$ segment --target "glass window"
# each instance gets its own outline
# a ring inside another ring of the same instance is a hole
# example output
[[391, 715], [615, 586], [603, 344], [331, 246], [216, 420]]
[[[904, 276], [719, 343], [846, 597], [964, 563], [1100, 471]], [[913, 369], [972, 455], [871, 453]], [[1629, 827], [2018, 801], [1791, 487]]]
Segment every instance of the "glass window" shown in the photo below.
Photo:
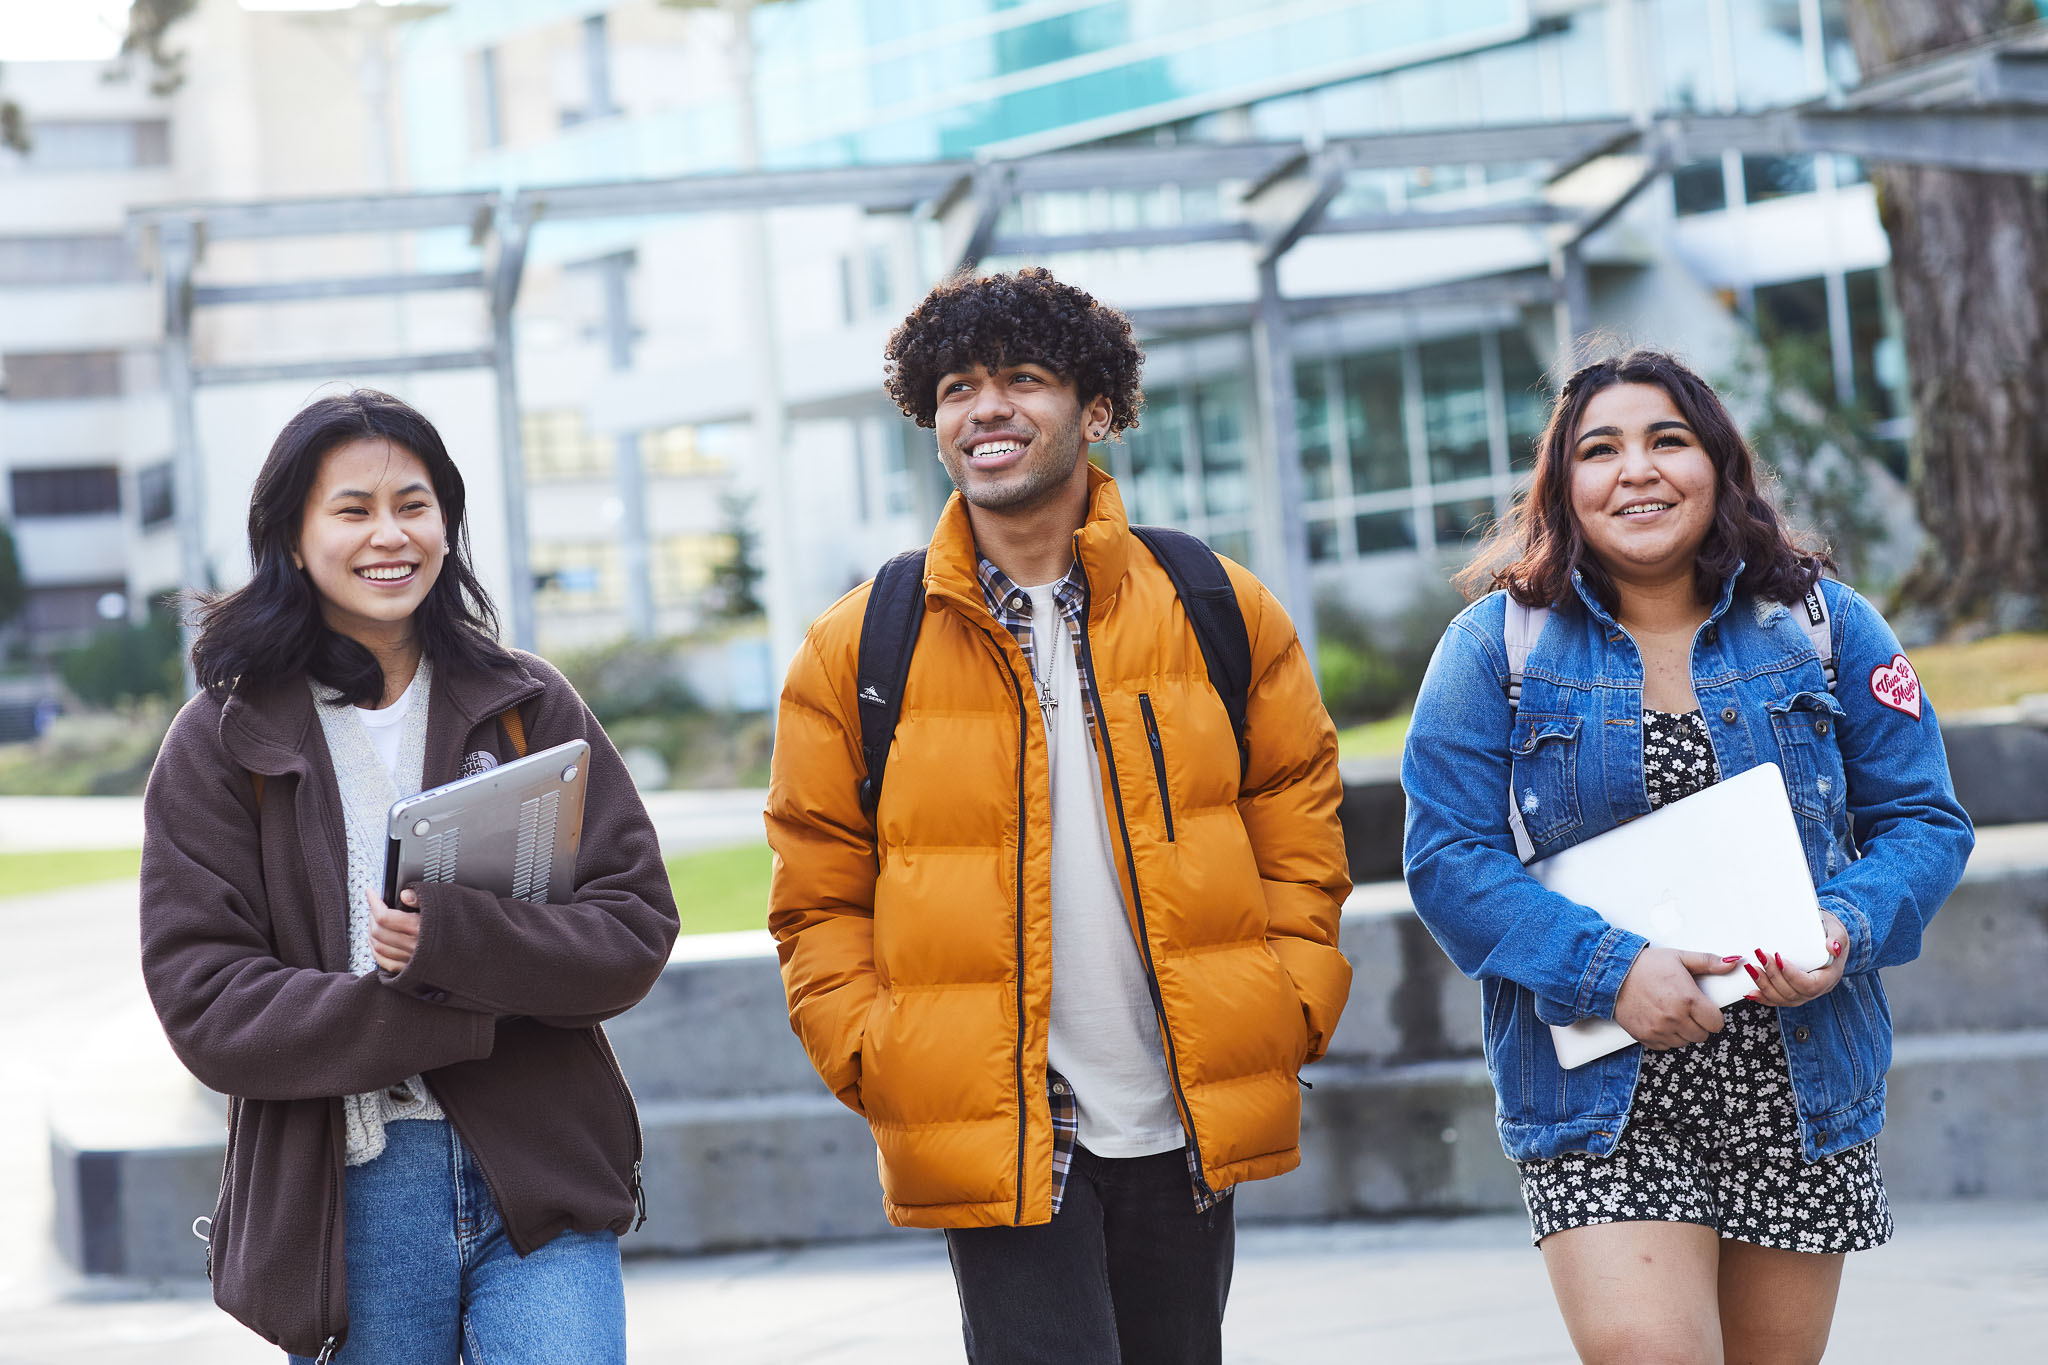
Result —
[[173, 467], [169, 460], [140, 469], [137, 473], [137, 501], [140, 524], [146, 528], [170, 521], [174, 514], [174, 484]]
[[1767, 339], [1785, 336], [1819, 337], [1825, 347], [1828, 330], [1828, 312], [1825, 283], [1820, 277], [1758, 287], [1754, 291], [1758, 333]]
[[1323, 362], [1318, 359], [1299, 363], [1295, 366], [1296, 424], [1304, 496], [1311, 501], [1328, 499], [1336, 495], [1328, 396]]
[[1565, 29], [1549, 37], [1561, 69], [1562, 116], [1569, 120], [1602, 117], [1622, 112], [1620, 99], [1621, 83], [1614, 78], [1608, 53], [1606, 12], [1600, 8], [1578, 10], [1564, 17]]
[[1671, 177], [1673, 189], [1675, 212], [1680, 216], [1721, 210], [1727, 207], [1726, 184], [1722, 162], [1718, 158], [1693, 163], [1674, 169]]
[[120, 512], [120, 481], [118, 468], [109, 465], [42, 469], [18, 468], [10, 472], [11, 513], [18, 518], [99, 515]]
[[1213, 531], [1205, 537], [1207, 542], [1216, 553], [1223, 555], [1241, 564], [1249, 563], [1251, 555], [1251, 544], [1249, 530], [1240, 527]]
[[1645, 15], [1647, 56], [1653, 67], [1656, 97], [1661, 109], [1695, 112], [1711, 111], [1720, 107], [1714, 76], [1710, 7], [1699, 0], [1653, 0]]
[[1417, 543], [1412, 512], [1405, 510], [1361, 514], [1353, 520], [1357, 552], [1363, 554], [1412, 549]]
[[1847, 9], [1848, 0], [1819, 0], [1824, 60], [1828, 82], [1833, 90], [1848, 90], [1860, 83], [1860, 67], [1848, 32]]
[[1810, 156], [1744, 156], [1743, 161], [1744, 196], [1747, 202], [1756, 203], [1796, 194], [1812, 193], [1816, 187], [1814, 159]]
[[641, 453], [644, 470], [651, 474], [678, 476], [720, 473], [726, 468], [726, 461], [719, 455], [705, 448], [698, 427], [683, 425], [645, 431], [641, 436]]
[[1517, 327], [1501, 331], [1499, 339], [1509, 461], [1511, 468], [1518, 471], [1532, 468], [1535, 462], [1535, 446], [1547, 419], [1551, 395], [1546, 384], [1543, 369], [1523, 331]]
[[1425, 425], [1431, 481], [1439, 483], [1487, 475], [1491, 467], [1484, 370], [1479, 336], [1473, 335], [1426, 343], [1420, 349]]
[[1435, 538], [1439, 547], [1462, 546], [1475, 542], [1489, 530], [1496, 514], [1492, 498], [1477, 498], [1437, 504], [1433, 510]]
[[0, 285], [31, 286], [114, 282], [141, 277], [132, 254], [119, 235], [94, 236], [38, 236], [0, 237]]
[[1733, 64], [1738, 106], [1746, 109], [1765, 108], [1791, 103], [1822, 92], [1812, 89], [1807, 76], [1800, 0], [1727, 0], [1733, 51], [1737, 56]]
[[1469, 59], [1476, 81], [1479, 98], [1479, 118], [1482, 123], [1514, 123], [1539, 121], [1543, 116], [1538, 52], [1535, 44], [1523, 42], [1475, 55]]
[[650, 567], [651, 587], [655, 600], [665, 604], [686, 604], [692, 602], [710, 586], [714, 567], [732, 557], [734, 539], [729, 533], [666, 536], [656, 543]]
[[13, 401], [81, 399], [118, 396], [122, 392], [120, 353], [114, 351], [13, 354], [0, 357], [0, 395]]
[[1307, 526], [1308, 555], [1311, 562], [1326, 562], [1336, 560], [1340, 554], [1338, 523], [1335, 519], [1311, 520]]
[[1340, 362], [1340, 379], [1353, 493], [1357, 494], [1395, 490], [1410, 487], [1411, 480], [1403, 414], [1403, 386], [1400, 354], [1390, 352], [1346, 357]]
[[56, 120], [35, 122], [31, 128], [31, 147], [24, 160], [29, 168], [41, 171], [90, 171], [123, 170], [167, 165], [169, 160], [168, 124], [163, 120]]
[[1141, 523], [1183, 524], [1188, 518], [1185, 467], [1187, 411], [1181, 392], [1170, 388], [1149, 392], [1139, 426], [1125, 433], [1131, 472], [1127, 493], [1131, 519]]
[[525, 466], [529, 477], [538, 480], [608, 477], [613, 470], [614, 439], [590, 433], [586, 430], [580, 410], [568, 409], [543, 412], [528, 412], [521, 417]]
[[1844, 278], [1856, 399], [1881, 420], [1903, 416], [1909, 409], [1904, 342], [1887, 272], [1875, 269], [1847, 273]]
[[1237, 379], [1204, 382], [1196, 388], [1197, 427], [1200, 439], [1203, 506], [1208, 515], [1241, 513], [1249, 507], [1244, 385]]
[[571, 542], [535, 541], [530, 549], [529, 558], [535, 581], [537, 605], [546, 610], [567, 611], [616, 608], [622, 599], [620, 554], [617, 545], [609, 542]]

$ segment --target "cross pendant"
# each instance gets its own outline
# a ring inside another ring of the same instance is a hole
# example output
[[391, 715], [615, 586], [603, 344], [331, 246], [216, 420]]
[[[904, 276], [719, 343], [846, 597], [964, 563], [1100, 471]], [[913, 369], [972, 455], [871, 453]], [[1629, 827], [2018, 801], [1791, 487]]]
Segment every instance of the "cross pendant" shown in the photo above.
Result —
[[1052, 713], [1057, 709], [1058, 703], [1050, 688], [1041, 685], [1039, 698], [1043, 720], [1049, 725], [1052, 720]]

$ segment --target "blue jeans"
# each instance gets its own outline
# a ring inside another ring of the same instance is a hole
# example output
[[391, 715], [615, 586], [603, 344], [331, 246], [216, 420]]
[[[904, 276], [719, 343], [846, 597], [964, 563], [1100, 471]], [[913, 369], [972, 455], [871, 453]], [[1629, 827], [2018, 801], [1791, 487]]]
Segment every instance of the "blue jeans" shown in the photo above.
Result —
[[[386, 1127], [386, 1150], [376, 1159], [345, 1171], [345, 1255], [349, 1334], [332, 1365], [454, 1365], [459, 1356], [468, 1365], [623, 1365], [626, 1359], [622, 1273], [616, 1233], [566, 1231], [522, 1259], [509, 1241], [480, 1168], [446, 1120], [404, 1120]], [[293, 1356], [294, 1365], [310, 1365], [308, 1358]]]

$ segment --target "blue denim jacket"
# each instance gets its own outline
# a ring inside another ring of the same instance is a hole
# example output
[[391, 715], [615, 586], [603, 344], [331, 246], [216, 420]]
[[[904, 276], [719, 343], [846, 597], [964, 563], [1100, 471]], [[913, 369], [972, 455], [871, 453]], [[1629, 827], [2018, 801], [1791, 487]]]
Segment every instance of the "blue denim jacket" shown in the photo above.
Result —
[[[1517, 859], [1506, 815], [1510, 776], [1539, 858], [1648, 813], [1641, 745], [1643, 662], [1634, 641], [1582, 585], [1554, 610], [1527, 662], [1518, 710], [1508, 703], [1503, 593], [1476, 601], [1449, 625], [1421, 685], [1404, 753], [1406, 879], [1418, 913], [1461, 972], [1482, 982], [1486, 1048], [1504, 1149], [1516, 1160], [1613, 1149], [1629, 1112], [1644, 1049], [1636, 1045], [1568, 1072], [1558, 1066], [1547, 1026], [1612, 1015], [1621, 984], [1646, 941], [1538, 884]], [[1844, 584], [1825, 581], [1839, 683], [1833, 694], [1802, 624], [1785, 605], [1735, 595], [1732, 576], [1693, 642], [1691, 676], [1723, 778], [1768, 761], [1783, 769], [1822, 908], [1840, 919], [1850, 935], [1844, 978], [1828, 995], [1778, 1012], [1809, 1161], [1866, 1142], [1881, 1129], [1893, 1030], [1877, 970], [1917, 956], [1925, 927], [1959, 881], [1975, 836], [1954, 794], [1937, 721], [1922, 697], [1918, 718], [1878, 699], [1901, 649], [1881, 614]]]

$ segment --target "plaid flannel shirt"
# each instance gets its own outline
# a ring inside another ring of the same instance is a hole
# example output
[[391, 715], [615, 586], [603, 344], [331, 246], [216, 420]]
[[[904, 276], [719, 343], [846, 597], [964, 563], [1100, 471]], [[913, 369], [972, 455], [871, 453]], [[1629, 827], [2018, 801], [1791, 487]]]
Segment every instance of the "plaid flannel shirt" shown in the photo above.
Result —
[[[1037, 667], [1031, 598], [986, 557], [980, 557], [976, 569], [990, 614], [1016, 639], [1036, 680]], [[1052, 1212], [1059, 1213], [1078, 1138], [1078, 1112], [1072, 1085], [1049, 1067], [1047, 1075], [1048, 1095], [1054, 1132], [1052, 1183]], [[1074, 659], [1082, 660], [1081, 622], [1086, 600], [1085, 583], [1077, 560], [1054, 588], [1055, 603], [1069, 631]], [[1201, 1174], [1191, 1135], [1186, 1152], [1196, 1212], [1206, 1212], [1231, 1192], [1211, 1192]], [[1099, 746], [1095, 696], [1089, 667], [1077, 669], [1091, 743]]]

